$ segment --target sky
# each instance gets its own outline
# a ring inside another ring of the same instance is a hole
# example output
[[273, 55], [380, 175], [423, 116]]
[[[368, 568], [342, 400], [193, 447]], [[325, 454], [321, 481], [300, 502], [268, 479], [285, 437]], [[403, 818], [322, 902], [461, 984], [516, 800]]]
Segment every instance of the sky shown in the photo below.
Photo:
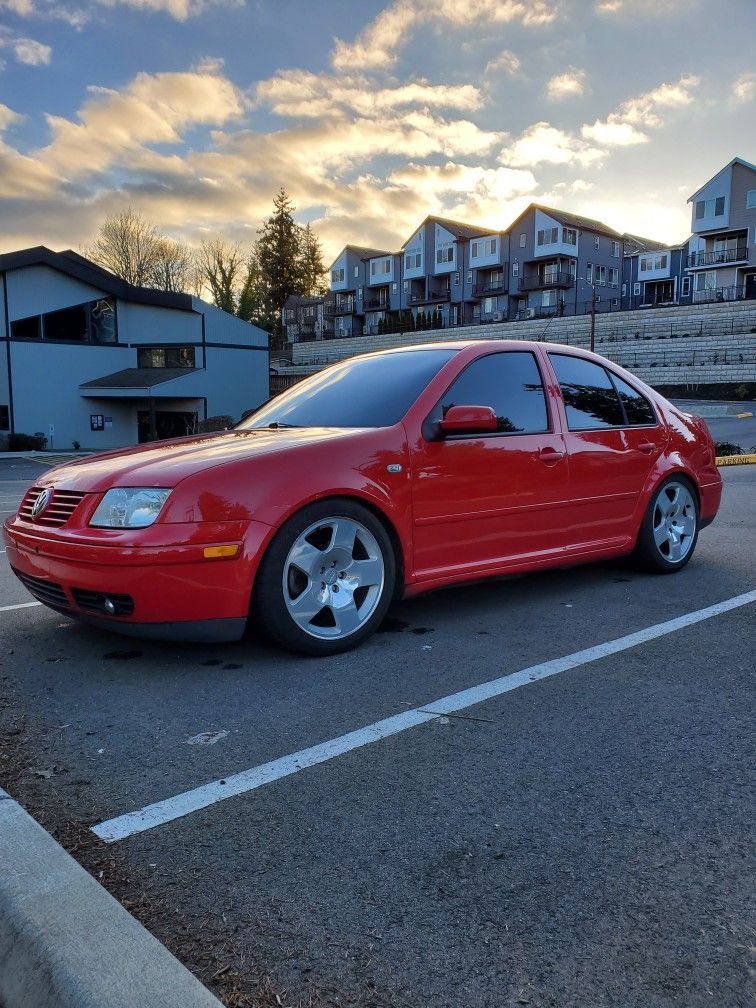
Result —
[[54, 249], [87, 247], [105, 216], [131, 206], [166, 234], [194, 245], [216, 235], [251, 245], [281, 185], [291, 195], [298, 223], [312, 223], [329, 263], [347, 243], [395, 251], [429, 213], [503, 231], [531, 201], [600, 219], [614, 228], [671, 243], [684, 240], [690, 232], [689, 196], [736, 155], [756, 162], [756, 0], [496, 0], [112, 0], [0, 0], [0, 252], [42, 244]]

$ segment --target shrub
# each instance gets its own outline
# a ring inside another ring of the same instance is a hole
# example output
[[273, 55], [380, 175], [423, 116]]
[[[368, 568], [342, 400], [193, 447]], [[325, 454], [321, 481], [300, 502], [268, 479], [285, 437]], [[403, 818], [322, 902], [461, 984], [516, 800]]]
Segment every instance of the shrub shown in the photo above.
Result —
[[44, 434], [38, 433], [32, 435], [20, 433], [14, 433], [9, 435], [8, 440], [8, 450], [12, 452], [17, 451], [42, 451], [46, 448], [47, 442], [47, 438]]
[[718, 457], [730, 456], [743, 454], [742, 448], [734, 443], [722, 441], [722, 442], [715, 442], [715, 455]]
[[201, 433], [219, 431], [226, 429], [232, 426], [234, 422], [230, 415], [219, 415], [217, 416], [212, 416], [200, 421], [198, 425], [198, 431]]

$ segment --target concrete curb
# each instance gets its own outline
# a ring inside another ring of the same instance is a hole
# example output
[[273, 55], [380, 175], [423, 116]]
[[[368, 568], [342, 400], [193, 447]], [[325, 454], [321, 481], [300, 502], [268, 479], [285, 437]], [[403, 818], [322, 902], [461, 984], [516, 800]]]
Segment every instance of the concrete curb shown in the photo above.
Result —
[[0, 789], [0, 1003], [5, 1008], [222, 1008], [221, 1003], [63, 849], [7, 793]]

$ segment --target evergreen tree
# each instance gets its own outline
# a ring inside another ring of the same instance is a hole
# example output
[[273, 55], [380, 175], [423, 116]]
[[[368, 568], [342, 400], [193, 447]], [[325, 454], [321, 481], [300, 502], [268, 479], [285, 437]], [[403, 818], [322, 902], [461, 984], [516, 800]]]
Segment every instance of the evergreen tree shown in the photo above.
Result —
[[260, 309], [261, 325], [273, 335], [273, 344], [280, 346], [282, 334], [281, 311], [289, 295], [305, 293], [301, 267], [300, 238], [301, 229], [294, 223], [293, 216], [294, 208], [285, 190], [281, 188], [274, 199], [273, 212], [258, 232], [257, 255], [260, 278]]
[[253, 248], [246, 263], [246, 272], [238, 296], [236, 314], [243, 320], [262, 327], [262, 310], [261, 306], [262, 294], [259, 265], [256, 252]]
[[326, 270], [323, 260], [320, 242], [308, 223], [304, 228], [300, 228], [300, 258], [299, 267], [301, 271], [302, 287], [302, 293], [309, 297], [319, 297], [324, 295], [328, 288], [326, 280]]

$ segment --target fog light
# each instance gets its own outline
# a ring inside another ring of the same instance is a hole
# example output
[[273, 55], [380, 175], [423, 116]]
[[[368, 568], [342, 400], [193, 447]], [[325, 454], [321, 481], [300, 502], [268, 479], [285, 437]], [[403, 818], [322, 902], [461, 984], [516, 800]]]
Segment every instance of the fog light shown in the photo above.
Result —
[[111, 615], [115, 615], [116, 611], [116, 606], [114, 602], [109, 598], [104, 598], [103, 606], [107, 613]]

